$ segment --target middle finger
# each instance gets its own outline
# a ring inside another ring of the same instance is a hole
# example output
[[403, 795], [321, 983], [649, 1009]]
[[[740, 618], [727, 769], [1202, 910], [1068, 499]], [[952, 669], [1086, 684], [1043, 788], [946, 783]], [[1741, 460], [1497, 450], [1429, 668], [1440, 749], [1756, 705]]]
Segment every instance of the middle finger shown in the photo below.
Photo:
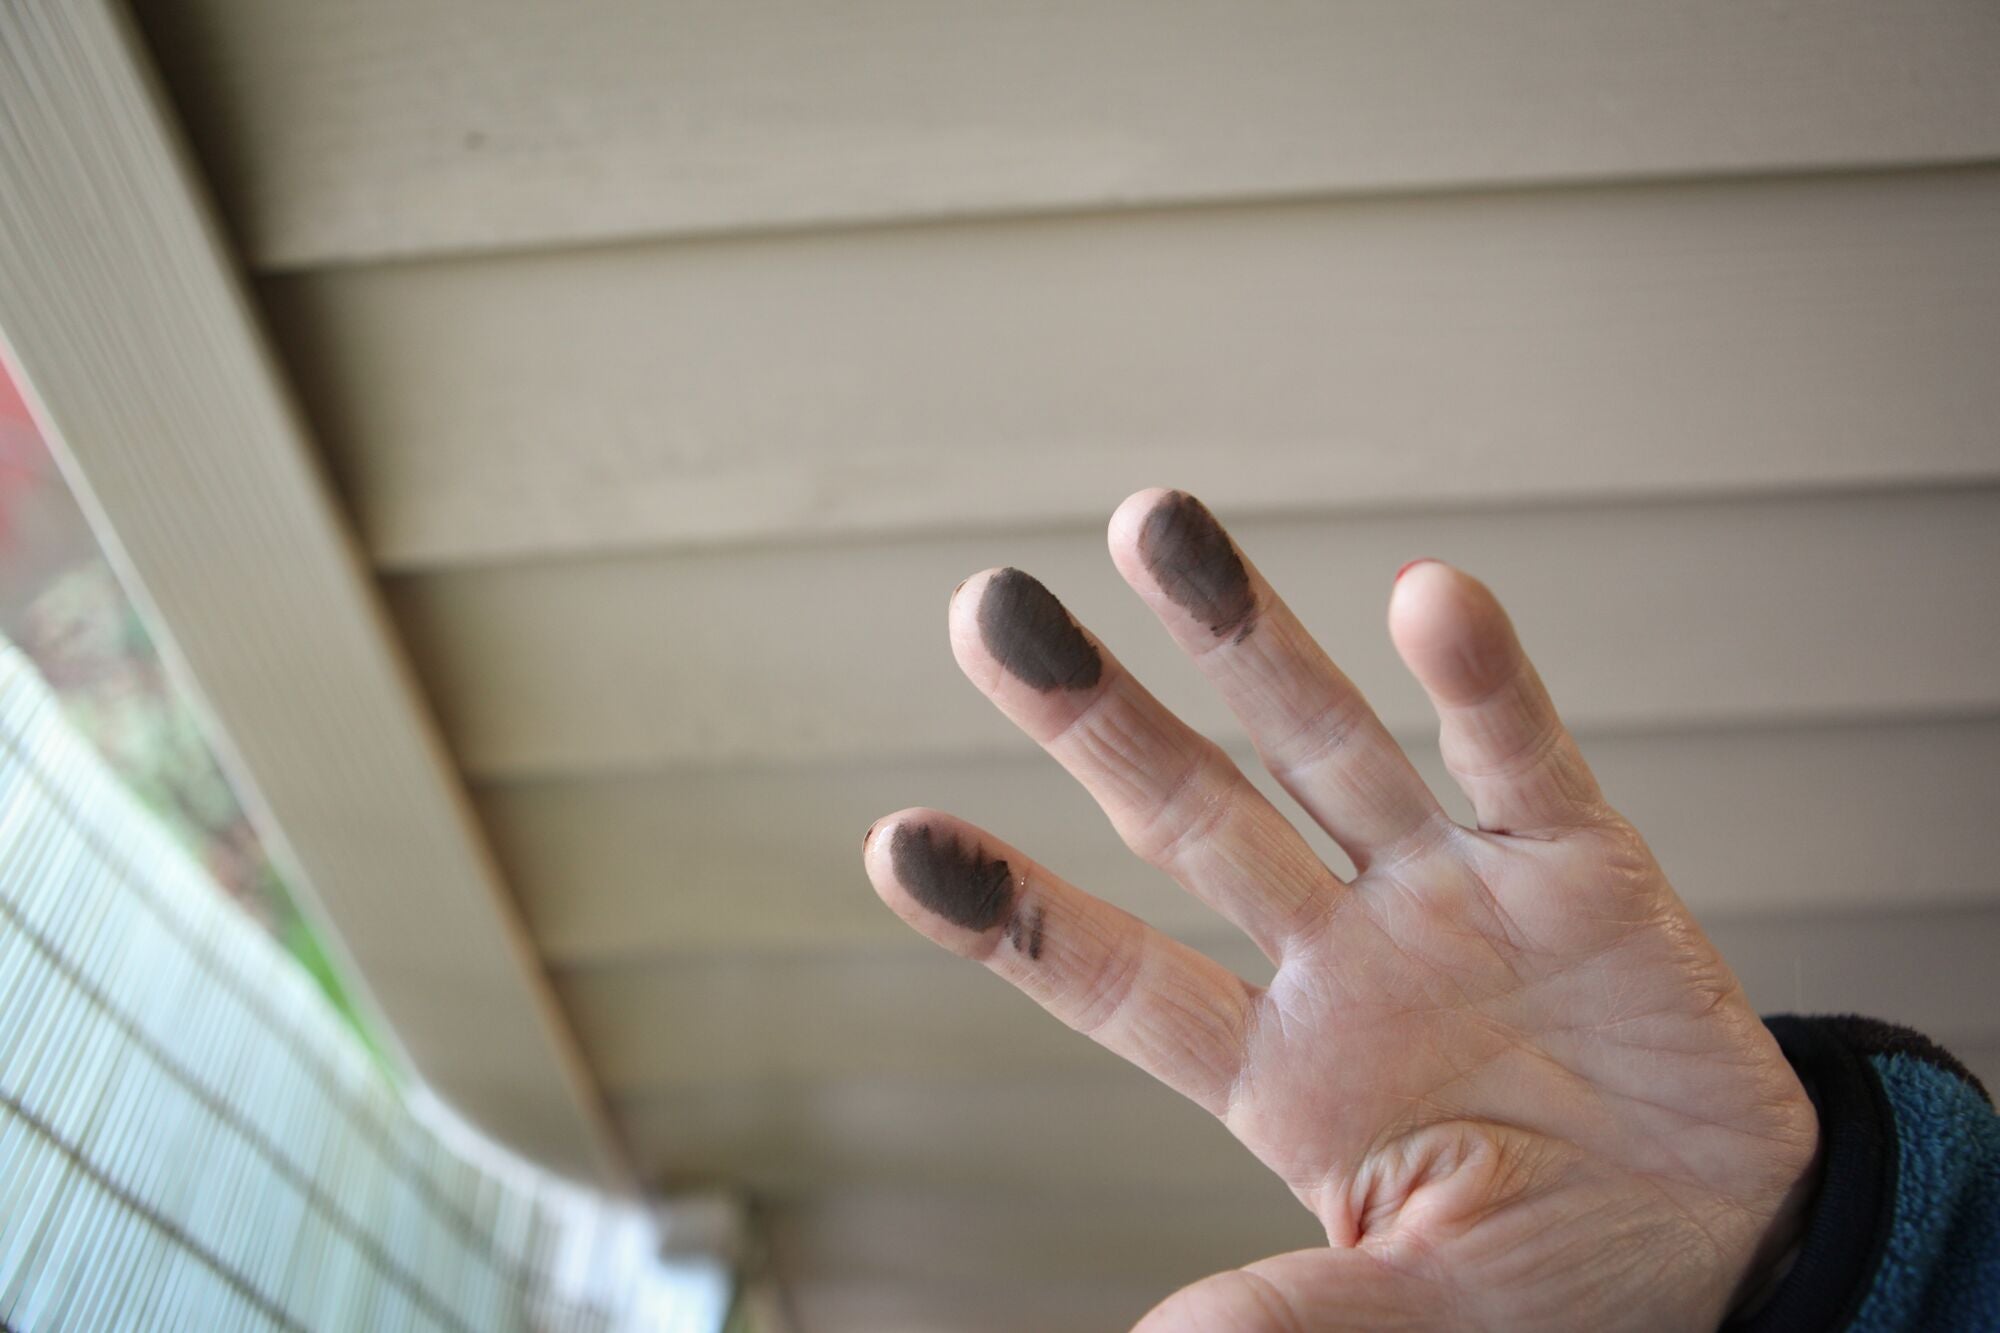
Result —
[[1155, 490], [1137, 493], [1122, 504], [1112, 520], [1109, 540], [1115, 564], [1243, 722], [1266, 765], [1286, 789], [1348, 853], [1358, 870], [1420, 843], [1449, 823], [1442, 808], [1372, 708], [1197, 499], [1183, 492]]
[[1309, 848], [1300, 833], [1247, 779], [1215, 743], [1191, 729], [1148, 692], [1040, 583], [1017, 569], [988, 570], [967, 580], [952, 598], [950, 621], [953, 653], [968, 678], [1087, 789], [1129, 847], [1241, 927], [1273, 961], [1281, 958], [1287, 941], [1320, 921], [1343, 885]]

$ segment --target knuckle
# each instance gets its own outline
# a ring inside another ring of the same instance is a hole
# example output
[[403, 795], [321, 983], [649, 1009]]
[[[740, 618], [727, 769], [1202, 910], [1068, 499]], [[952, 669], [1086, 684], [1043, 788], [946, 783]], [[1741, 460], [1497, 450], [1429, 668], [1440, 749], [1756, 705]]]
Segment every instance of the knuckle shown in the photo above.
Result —
[[1229, 818], [1241, 796], [1236, 783], [1217, 773], [1218, 763], [1225, 762], [1213, 745], [1206, 745], [1165, 788], [1124, 836], [1129, 848], [1145, 862], [1161, 869], [1171, 869], [1185, 849], [1206, 839]]
[[1136, 989], [1143, 968], [1144, 950], [1135, 943], [1107, 952], [1090, 982], [1082, 991], [1073, 1026], [1083, 1035], [1094, 1037], [1118, 1016]]
[[1356, 692], [1340, 692], [1314, 710], [1293, 727], [1286, 741], [1276, 748], [1270, 766], [1274, 774], [1288, 787], [1308, 775], [1348, 747], [1363, 724], [1365, 705]]

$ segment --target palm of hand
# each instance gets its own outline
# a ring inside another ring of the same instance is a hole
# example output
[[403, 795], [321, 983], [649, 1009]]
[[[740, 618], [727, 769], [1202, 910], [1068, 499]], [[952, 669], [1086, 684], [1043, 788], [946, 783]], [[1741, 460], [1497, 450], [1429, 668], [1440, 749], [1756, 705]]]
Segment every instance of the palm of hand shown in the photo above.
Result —
[[1397, 645], [1440, 709], [1447, 763], [1472, 799], [1484, 832], [1450, 822], [1356, 693], [1197, 503], [1179, 494], [1141, 493], [1113, 519], [1113, 558], [1242, 716], [1272, 770], [1354, 858], [1359, 874], [1340, 882], [1214, 747], [1181, 725], [1087, 638], [1046, 591], [1013, 570], [974, 577], [953, 598], [953, 646], [970, 677], [1089, 788], [1131, 846], [1242, 926], [1279, 965], [1268, 988], [1249, 984], [946, 815], [905, 811], [873, 829], [864, 854], [883, 898], [927, 935], [992, 967], [1062, 1018], [1214, 1111], [1325, 1225], [1329, 1244], [1209, 1279], [1156, 1309], [1145, 1329], [1380, 1327], [1712, 1327], [1783, 1240], [1816, 1146], [1816, 1118], [1794, 1075], [1638, 837], [1603, 801], [1489, 593], [1445, 566], [1426, 566], [1391, 611]]
[[1635, 835], [1617, 826], [1547, 842], [1467, 833], [1394, 870], [1360, 876], [1329, 918], [1322, 938], [1289, 960], [1269, 987], [1226, 1123], [1326, 1225], [1330, 1241], [1382, 1262], [1360, 1267], [1336, 1247], [1318, 1264], [1286, 1265], [1297, 1306], [1350, 1319], [1362, 1287], [1399, 1322], [1450, 1324], [1657, 1328], [1672, 1324], [1657, 1304], [1632, 1305], [1633, 1291], [1671, 1295], [1690, 1327], [1714, 1327], [1812, 1152], [1812, 1113], [1721, 959], [1695, 927]]

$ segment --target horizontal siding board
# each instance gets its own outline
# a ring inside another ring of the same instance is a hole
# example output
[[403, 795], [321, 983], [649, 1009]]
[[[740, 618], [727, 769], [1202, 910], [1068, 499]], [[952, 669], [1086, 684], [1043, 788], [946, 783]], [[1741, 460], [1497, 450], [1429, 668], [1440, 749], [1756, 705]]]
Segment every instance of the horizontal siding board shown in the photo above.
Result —
[[[1108, 1062], [1103, 1070], [1039, 1076], [833, 1079], [788, 1083], [727, 1084], [653, 1092], [623, 1101], [615, 1109], [639, 1168], [648, 1179], [670, 1187], [727, 1182], [773, 1200], [840, 1189], [932, 1185], [1067, 1198], [1161, 1187], [1289, 1201], [1282, 1184], [1211, 1115], [1138, 1070]], [[1953, 1042], [1951, 1050], [1981, 1077], [2000, 1082], [2000, 1026], [1982, 1039]], [[1980, 1000], [1990, 1005], [1995, 997], [1990, 987]]]
[[[1218, 920], [1205, 906], [1130, 856], [1084, 793], [1048, 759], [1025, 756], [727, 769], [487, 787], [474, 794], [544, 956], [558, 966], [641, 963], [712, 951], [789, 953], [900, 941], [908, 929], [866, 891], [856, 873], [860, 832], [884, 813], [916, 803], [948, 809], [991, 829], [1082, 886], [1178, 934], [1212, 931]], [[2000, 770], [2000, 717], [1918, 723], [1596, 736], [1585, 749], [1611, 798], [1644, 833], [1695, 910], [1729, 915], [1893, 905], [1904, 907], [2000, 898], [1992, 876], [1991, 831], [2000, 813], [1992, 776]], [[1426, 778], [1465, 816], [1430, 739], [1410, 745]], [[1236, 760], [1284, 809], [1291, 807], [1245, 747], [1235, 747]], [[1316, 830], [1313, 842], [1331, 864], [1346, 863]]]
[[[655, 966], [559, 972], [558, 981], [605, 1086], [624, 1105], [641, 1093], [707, 1084], [899, 1077], [1036, 1077], [1114, 1069], [1117, 1058], [1057, 1024], [998, 979], [913, 937], [902, 948], [832, 951], [794, 958], [713, 955]], [[1709, 919], [1705, 926], [1761, 1011], [1860, 1012], [1904, 1022], [1945, 1042], [1982, 1049], [2000, 1043], [2000, 992], [1990, 960], [2000, 954], [2000, 906]], [[1254, 978], [1256, 955], [1241, 939], [1215, 934], [1206, 951]], [[869, 892], [855, 871], [853, 892]]]
[[520, 0], [420, 4], [143, 0], [137, 5], [220, 196], [255, 266], [291, 268], [480, 248], [560, 245], [659, 234], [1303, 193], [1425, 189], [1451, 185], [1963, 161], [2000, 155], [2000, 18], [1981, 0], [1913, 0], [1889, 10], [1858, 0], [1815, 4], [1807, 21], [1784, 0], [1599, 7], [1558, 0], [1366, 0], [1331, 6], [1284, 0], [1202, 0], [1165, 7], [1127, 0], [1079, 5], [786, 0], [754, 6], [624, 1], [571, 10]]
[[[393, 580], [391, 604], [465, 770], [476, 779], [570, 776], [661, 765], [1021, 753], [1024, 743], [960, 677], [948, 654], [943, 613], [950, 588], [980, 567], [1014, 563], [1044, 578], [1164, 700], [1221, 737], [1235, 732], [1226, 713], [1111, 569], [1096, 530], [1070, 530], [544, 563]], [[1392, 571], [1417, 554], [1458, 560], [1502, 593], [1572, 724], [1599, 730], [2000, 709], [2000, 581], [2000, 490], [1473, 512], [1345, 519], [1250, 520], [1234, 525], [1246, 548], [1398, 730], [1429, 732], [1433, 716], [1390, 648], [1381, 618]]]
[[[794, 1102], [842, 1113], [795, 1126], [815, 1147], [812, 1179], [785, 1179], [773, 1206], [780, 1261], [804, 1328], [874, 1333], [1123, 1327], [1181, 1283], [1268, 1253], [1319, 1243], [1302, 1208], [1211, 1120], [1170, 1107], [1175, 1095], [1134, 1073], [1059, 1082], [975, 1079], [954, 1083], [792, 1088]], [[648, 1111], [627, 1103], [623, 1115], [641, 1155], [692, 1151], [671, 1141], [669, 1110], [689, 1111], [685, 1100], [661, 1098]], [[2000, 1041], [1953, 1039], [1953, 1051], [1992, 1084], [2000, 1081]], [[1866, 1000], [1899, 1004], [1901, 996], [1850, 989], [1808, 996], [1821, 1009]], [[1225, 1153], [1233, 1153], [1249, 1174], [1218, 1176]], [[964, 1138], [955, 1144], [939, 1121], [963, 1116]], [[714, 1112], [736, 1095], [724, 1092], [704, 1102]], [[1836, 950], [1850, 961], [1869, 946]], [[983, 1160], [997, 1167], [990, 1179], [978, 1174]], [[761, 1164], [746, 1164], [746, 1178], [759, 1179]], [[967, 1252], [993, 1261], [982, 1270]], [[865, 1162], [867, 1178], [848, 1178]], [[863, 1251], [870, 1236], [887, 1242]]]
[[[907, 941], [892, 947], [830, 951], [785, 958], [708, 955], [650, 966], [558, 973], [558, 984], [601, 1080], [614, 1096], [660, 1087], [853, 1076], [958, 1077], [983, 1072], [999, 1077], [1104, 1068], [1113, 1056], [1036, 1012], [1031, 1004], [981, 969]], [[1238, 951], [1231, 960], [1247, 966], [1252, 960]]]
[[1289, 1197], [1258, 1197], [1173, 1190], [1127, 1191], [1086, 1200], [1059, 1197], [996, 1196], [990, 1191], [937, 1188], [834, 1190], [792, 1201], [774, 1212], [770, 1226], [774, 1261], [790, 1282], [828, 1276], [924, 1282], [990, 1282], [996, 1274], [1026, 1274], [1041, 1282], [1156, 1282], [1159, 1300], [1178, 1287], [1219, 1270], [1325, 1242], [1325, 1234], [1302, 1207]]
[[392, 570], [625, 547], [993, 527], [1097, 517], [1134, 486], [1166, 477], [1239, 511], [1397, 508], [1528, 499], [1810, 489], [2000, 477], [2000, 379], [1989, 372], [2000, 334], [2000, 168], [1956, 171], [1293, 205], [666, 245], [317, 273], [263, 283], [264, 302], [374, 560]]
[[1283, 1186], [1234, 1139], [1217, 1119], [1150, 1077], [1126, 1066], [1060, 1076], [836, 1079], [799, 1083], [721, 1084], [648, 1095], [615, 1108], [642, 1174], [669, 1187], [725, 1181], [770, 1200], [839, 1187], [933, 1184], [1074, 1195], [1145, 1188], [1159, 1183], [1166, 1162], [1176, 1187], [1286, 1198]]
[[[1168, 1293], [1159, 1281], [1118, 1282], [1096, 1281], [1049, 1282], [1019, 1271], [972, 1282], [944, 1282], [915, 1276], [856, 1280], [834, 1276], [786, 1283], [786, 1306], [797, 1313], [796, 1328], [804, 1333], [1018, 1333], [1025, 1328], [1040, 1333], [1101, 1333], [1105, 1330], [1130, 1328]], [[1199, 1216], [1198, 1204], [1189, 1211]]]

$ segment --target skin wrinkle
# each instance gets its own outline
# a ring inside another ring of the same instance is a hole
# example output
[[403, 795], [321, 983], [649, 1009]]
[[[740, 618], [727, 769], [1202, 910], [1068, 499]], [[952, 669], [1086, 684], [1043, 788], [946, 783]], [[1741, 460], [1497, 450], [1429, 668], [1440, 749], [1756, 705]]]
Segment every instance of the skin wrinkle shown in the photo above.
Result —
[[1094, 716], [1108, 707], [1119, 690], [1114, 677], [1114, 683], [1084, 702], [1072, 716], [1061, 724], [1057, 730], [1041, 742], [1044, 749], [1054, 752], [1074, 737], [1081, 737], [1084, 746], [1098, 744], [1097, 729], [1087, 725]]
[[985, 587], [978, 612], [978, 625], [987, 651], [1010, 675], [1044, 694], [1060, 689], [1083, 690], [1097, 686], [1102, 673], [1102, 657], [1058, 599], [1044, 585], [1022, 571], [1009, 566], [994, 574]]
[[[1396, 933], [1374, 908], [1376, 904], [1370, 899], [1364, 914], [1385, 946], [1401, 958], [1409, 966], [1412, 976], [1428, 972], [1448, 985], [1455, 994], [1458, 1007], [1467, 1011], [1478, 1011], [1480, 1002], [1467, 990], [1463, 977], [1454, 974], [1455, 970], [1414, 952], [1398, 938]], [[1417, 890], [1400, 879], [1378, 877], [1375, 887], [1381, 887], [1385, 878], [1389, 887], [1414, 902], [1416, 911], [1421, 915], [1424, 907]], [[1361, 883], [1356, 883], [1357, 891], [1365, 886]], [[1361, 897], [1360, 892], [1348, 896]]]
[[1208, 509], [1193, 496], [1176, 490], [1163, 498], [1144, 519], [1138, 538], [1138, 550], [1149, 571], [1166, 595], [1209, 629], [1216, 638], [1243, 642], [1256, 627], [1258, 607], [1248, 571], [1232, 542]]
[[[1221, 997], [1176, 983], [1172, 973], [1166, 973], [1156, 996], [1160, 1009], [1171, 1010], [1179, 1021], [1170, 1024], [1152, 1023], [1146, 1029], [1148, 1043], [1158, 1042], [1160, 1035], [1180, 1029], [1198, 1026], [1205, 1029], [1213, 1040], [1200, 1042], [1195, 1049], [1242, 1052], [1247, 1019], [1245, 1007], [1249, 997], [1229, 997], [1229, 1003], [1220, 1003]], [[1202, 1064], [1208, 1088], [1190, 1092], [1191, 1099], [1219, 1117], [1227, 1103], [1227, 1089], [1232, 1086], [1244, 1063], [1240, 1057], [1226, 1064]], [[1176, 1049], [1187, 1049], [1176, 1043]]]
[[1310, 771], [1347, 748], [1360, 724], [1364, 704], [1358, 694], [1344, 696], [1337, 694], [1316, 708], [1291, 729], [1284, 745], [1274, 750], [1273, 774], [1288, 791], [1295, 792], [1302, 786]]
[[[1702, 1129], [1713, 1129], [1736, 1133], [1724, 1122], [1689, 1111], [1677, 1111], [1664, 1103], [1605, 1084], [1603, 1075], [1593, 1075], [1575, 1067], [1543, 1041], [1521, 1047], [1524, 1053], [1553, 1069], [1567, 1083], [1587, 1093], [1592, 1101], [1612, 1119], [1610, 1103], [1616, 1101], [1665, 1114], [1678, 1123], [1672, 1126], [1656, 1126], [1652, 1132], [1661, 1136]], [[1701, 1174], [1676, 1151], [1669, 1149], [1669, 1155], [1685, 1175], [1698, 1179]], [[1657, 1050], [1643, 1042], [1625, 1043], [1626, 1050]], [[1648, 1021], [1657, 1015], [1643, 1015], [1627, 1021]], [[1664, 1055], [1680, 1055], [1667, 1050]]]
[[[1193, 812], [1182, 815], [1181, 806], [1190, 793], [1207, 784], [1213, 759], [1198, 755], [1127, 838], [1128, 846], [1147, 863], [1164, 870], [1175, 865], [1180, 849], [1192, 839], [1206, 839], [1235, 809], [1237, 792], [1225, 782], [1217, 790], [1201, 796]], [[1178, 826], [1161, 841], [1155, 832], [1172, 816], [1179, 815]]]
[[[1455, 762], [1449, 767], [1454, 776], [1463, 779], [1504, 782], [1519, 779], [1528, 774], [1562, 744], [1566, 737], [1559, 725], [1543, 722], [1526, 741], [1520, 742], [1502, 757], [1477, 764]], [[1568, 767], [1566, 756], [1562, 762]]]
[[1304, 1321], [1285, 1293], [1267, 1278], [1251, 1269], [1245, 1268], [1238, 1271], [1254, 1295], [1253, 1299], [1265, 1313], [1281, 1322], [1270, 1326], [1277, 1333], [1307, 1333]]
[[1426, 857], [1447, 844], [1459, 847], [1465, 846], [1467, 837], [1474, 833], [1442, 815], [1440, 811], [1415, 828], [1396, 845], [1386, 849], [1376, 849], [1376, 855], [1369, 858], [1366, 871], [1368, 877], [1389, 879], [1401, 884], [1397, 876], [1403, 866]]
[[1143, 947], [1135, 944], [1111, 955], [1080, 1005], [1075, 1030], [1087, 1037], [1095, 1037], [1105, 1026], [1116, 1018], [1132, 994], [1144, 969], [1146, 953]]
[[[1700, 1183], [1705, 1174], [1678, 1149], [1667, 1143], [1668, 1137], [1693, 1131], [1714, 1130], [1729, 1134], [1746, 1134], [1741, 1129], [1714, 1118], [1675, 1108], [1645, 1095], [1605, 1084], [1601, 1076], [1593, 1077], [1574, 1067], [1543, 1044], [1535, 1044], [1530, 1052], [1558, 1071], [1571, 1083], [1581, 1085], [1608, 1115], [1613, 1101], [1663, 1114], [1676, 1125], [1655, 1127], [1654, 1132], [1668, 1157], [1686, 1180]], [[1660, 1189], [1664, 1172], [1657, 1166], [1636, 1173]], [[1656, 1050], [1661, 1049], [1643, 1042], [1625, 1043], [1625, 1049]], [[1630, 1021], [1647, 1021], [1658, 1015], [1635, 1015]], [[1681, 1052], [1667, 1051], [1663, 1054], [1678, 1056]], [[1748, 1134], [1751, 1138], [1764, 1138], [1768, 1136]]]
[[[1272, 994], [1272, 988], [1246, 984], [1239, 1049], [1246, 1052], [1255, 1048], [1259, 1033], [1268, 1012], [1278, 1012], [1280, 1028], [1284, 1029], [1279, 999]], [[1234, 1129], [1234, 1117], [1241, 1098], [1249, 1085], [1251, 1075], [1250, 1060], [1241, 1058], [1228, 1080], [1220, 1108], [1214, 1112], [1224, 1124]]]
[[1677, 1214], [1699, 1236], [1715, 1257], [1717, 1267], [1727, 1271], [1729, 1267], [1729, 1248], [1711, 1229], [1706, 1221], [1694, 1213], [1654, 1172], [1639, 1172], [1638, 1179], [1660, 1199], [1668, 1209]]
[[1518, 991], [1528, 984], [1516, 959], [1530, 952], [1526, 935], [1474, 861], [1468, 864], [1468, 875], [1475, 895], [1489, 920], [1497, 926], [1498, 939], [1479, 931], [1495, 959], [1506, 969]]
[[[1116, 682], [1087, 704], [1044, 745], [1053, 752], [1073, 745], [1101, 776], [1101, 782], [1117, 785], [1111, 801], [1114, 806], [1137, 805], [1157, 782], [1153, 772], [1159, 765], [1146, 762], [1147, 755], [1178, 747], [1144, 717], [1139, 708], [1114, 706], [1131, 703], [1129, 697], [1119, 697], [1121, 682]], [[1190, 765], [1198, 767], [1201, 757], [1190, 752]]]

